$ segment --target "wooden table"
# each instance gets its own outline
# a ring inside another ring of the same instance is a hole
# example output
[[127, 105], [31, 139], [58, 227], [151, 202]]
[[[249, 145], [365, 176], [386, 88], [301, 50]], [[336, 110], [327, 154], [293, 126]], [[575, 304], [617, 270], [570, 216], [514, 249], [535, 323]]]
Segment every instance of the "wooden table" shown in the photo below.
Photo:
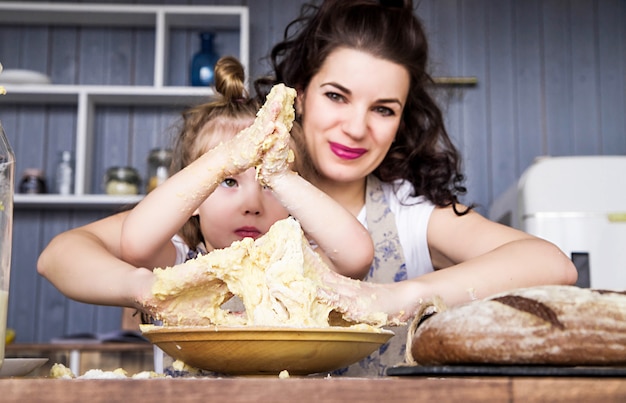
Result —
[[0, 399], [3, 403], [16, 402], [116, 402], [207, 402], [211, 401], [232, 402], [373, 402], [381, 403], [406, 401], [415, 402], [525, 402], [626, 402], [626, 379], [616, 378], [504, 377], [457, 377], [437, 378], [427, 377], [329, 378], [295, 377], [284, 379], [273, 377], [239, 377], [235, 378], [186, 378], [135, 380], [72, 380], [25, 378], [10, 378], [0, 379]]

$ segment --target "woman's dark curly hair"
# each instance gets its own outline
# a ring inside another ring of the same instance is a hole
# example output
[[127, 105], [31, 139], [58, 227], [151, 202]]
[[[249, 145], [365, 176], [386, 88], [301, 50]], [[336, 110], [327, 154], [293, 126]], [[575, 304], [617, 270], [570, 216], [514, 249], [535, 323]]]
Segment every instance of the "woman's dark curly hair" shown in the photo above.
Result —
[[281, 82], [300, 91], [305, 90], [313, 76], [320, 70], [328, 55], [336, 49], [341, 47], [359, 50], [403, 66], [410, 73], [410, 86], [407, 99], [396, 138], [385, 158], [373, 173], [383, 181], [391, 182], [397, 179], [405, 179], [413, 184], [415, 195], [422, 195], [438, 206], [453, 206], [458, 215], [466, 213], [469, 209], [462, 212], [456, 211], [459, 196], [466, 193], [461, 167], [461, 159], [445, 128], [442, 112], [428, 91], [433, 86], [433, 78], [427, 73], [428, 51], [427, 40], [420, 21], [414, 14], [412, 1], [325, 0], [321, 5], [305, 4], [299, 17], [286, 27], [283, 40], [272, 49], [270, 59], [275, 76], [261, 78], [254, 83], [258, 94], [264, 94], [271, 84]]

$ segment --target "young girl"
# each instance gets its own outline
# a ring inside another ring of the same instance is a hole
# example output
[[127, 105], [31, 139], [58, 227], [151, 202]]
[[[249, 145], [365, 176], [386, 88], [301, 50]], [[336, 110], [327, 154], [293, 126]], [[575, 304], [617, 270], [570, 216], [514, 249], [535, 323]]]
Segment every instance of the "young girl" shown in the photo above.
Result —
[[[293, 114], [292, 102], [295, 92], [283, 86], [276, 89], [277, 100], [263, 107], [255, 125], [263, 130], [246, 129], [253, 123], [259, 104], [245, 96], [243, 66], [235, 59], [227, 56], [218, 62], [215, 69], [218, 99], [187, 111], [184, 115], [184, 126], [175, 144], [173, 169], [176, 173], [146, 196], [124, 219], [121, 238], [121, 254], [123, 259], [139, 267], [165, 267], [181, 263], [191, 256], [230, 246], [233, 242], [249, 237], [256, 238], [266, 233], [272, 224], [291, 215], [298, 220], [306, 233], [319, 249], [328, 264], [343, 275], [360, 278], [367, 273], [373, 254], [373, 245], [365, 228], [346, 210], [290, 169], [290, 127], [285, 127], [280, 120], [284, 103]], [[259, 184], [258, 176], [262, 177], [265, 185]]]

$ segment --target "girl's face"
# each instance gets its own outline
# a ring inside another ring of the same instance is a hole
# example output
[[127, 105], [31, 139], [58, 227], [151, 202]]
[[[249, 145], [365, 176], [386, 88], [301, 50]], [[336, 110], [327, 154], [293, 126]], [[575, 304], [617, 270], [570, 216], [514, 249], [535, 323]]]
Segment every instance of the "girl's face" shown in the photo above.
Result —
[[241, 174], [225, 179], [201, 205], [198, 210], [201, 229], [208, 249], [229, 247], [234, 241], [238, 241], [246, 237], [258, 238], [269, 230], [270, 226], [277, 221], [288, 217], [288, 212], [273, 195], [270, 189], [263, 188], [255, 178], [256, 174], [255, 169], [251, 168]]
[[375, 57], [368, 53], [348, 48], [338, 48], [329, 55], [317, 74], [313, 76], [302, 97], [298, 100], [303, 108], [303, 125], [308, 152], [319, 173], [326, 179], [339, 182], [348, 182], [361, 180], [369, 174], [381, 163], [392, 144], [401, 121], [402, 112], [407, 98], [410, 81], [409, 73], [403, 66]]

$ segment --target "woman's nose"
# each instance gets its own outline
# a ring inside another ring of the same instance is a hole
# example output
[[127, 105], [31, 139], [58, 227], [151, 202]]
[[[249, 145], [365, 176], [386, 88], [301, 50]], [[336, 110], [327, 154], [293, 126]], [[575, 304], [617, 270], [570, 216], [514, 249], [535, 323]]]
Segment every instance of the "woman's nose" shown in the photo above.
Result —
[[343, 131], [349, 136], [356, 139], [364, 137], [367, 131], [367, 111], [360, 108], [354, 107], [348, 112], [347, 112], [344, 118]]

